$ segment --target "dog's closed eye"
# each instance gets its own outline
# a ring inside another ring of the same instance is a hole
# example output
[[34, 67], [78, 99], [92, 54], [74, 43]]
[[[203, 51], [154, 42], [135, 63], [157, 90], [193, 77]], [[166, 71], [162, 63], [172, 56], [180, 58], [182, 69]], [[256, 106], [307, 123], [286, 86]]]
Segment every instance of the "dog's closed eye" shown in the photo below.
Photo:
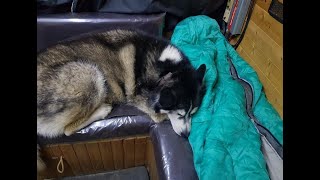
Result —
[[183, 117], [185, 116], [180, 113], [177, 113], [179, 116]]
[[183, 110], [177, 110], [177, 112], [176, 112], [179, 117], [180, 115], [180, 118], [184, 118], [186, 116], [186, 112]]

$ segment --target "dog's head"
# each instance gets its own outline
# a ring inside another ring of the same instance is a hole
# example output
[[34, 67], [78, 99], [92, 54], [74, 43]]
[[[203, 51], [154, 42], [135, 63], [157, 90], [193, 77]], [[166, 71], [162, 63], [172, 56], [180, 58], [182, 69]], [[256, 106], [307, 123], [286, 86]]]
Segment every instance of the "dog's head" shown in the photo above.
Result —
[[197, 68], [199, 69], [194, 69], [191, 65], [174, 72], [170, 72], [165, 75], [160, 79], [158, 83], [156, 97], [154, 100], [154, 107], [155, 112], [159, 113], [163, 113], [167, 114], [170, 120], [174, 130], [178, 135], [188, 137], [190, 132], [191, 126], [191, 117], [197, 110], [200, 105], [205, 92], [205, 86], [203, 82], [204, 76], [207, 67], [203, 64]]

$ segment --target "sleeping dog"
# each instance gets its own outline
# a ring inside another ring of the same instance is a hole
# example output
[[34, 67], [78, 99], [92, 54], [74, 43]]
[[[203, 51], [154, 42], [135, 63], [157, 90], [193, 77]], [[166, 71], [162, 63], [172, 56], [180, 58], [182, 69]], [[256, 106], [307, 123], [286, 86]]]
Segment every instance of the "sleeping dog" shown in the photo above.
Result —
[[[191, 65], [187, 57], [177, 48], [168, 41], [141, 32], [128, 30], [112, 30], [106, 32], [94, 34], [60, 43], [46, 49], [37, 55], [37, 133], [42, 136], [49, 137], [55, 137], [64, 134], [68, 136], [96, 121], [102, 119], [108, 115], [115, 104], [128, 104], [136, 107], [150, 116], [152, 120], [158, 123], [167, 118], [171, 121], [174, 131], [179, 135], [188, 136], [191, 126], [191, 115], [195, 113], [201, 102], [205, 91], [205, 86], [203, 81], [206, 68], [204, 64], [196, 68]], [[42, 161], [38, 157], [38, 170], [44, 167]]]

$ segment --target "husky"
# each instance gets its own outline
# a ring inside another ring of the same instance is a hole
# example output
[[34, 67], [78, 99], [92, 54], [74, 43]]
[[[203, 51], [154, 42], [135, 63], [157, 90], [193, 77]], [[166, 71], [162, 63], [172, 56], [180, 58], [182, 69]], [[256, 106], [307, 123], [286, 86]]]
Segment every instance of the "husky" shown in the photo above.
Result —
[[[175, 46], [168, 41], [139, 31], [118, 29], [92, 34], [85, 37], [77, 38], [59, 43], [42, 51], [37, 54], [37, 134], [49, 138], [65, 135], [69, 136], [94, 122], [107, 116], [115, 105], [126, 104], [134, 106], [149, 115], [151, 119], [157, 123], [169, 118], [175, 132], [181, 136], [188, 136], [191, 128], [191, 115], [196, 112], [201, 103], [205, 90], [205, 86], [203, 82], [206, 68], [204, 64], [195, 69], [186, 56]], [[38, 170], [45, 166], [38, 153]]]

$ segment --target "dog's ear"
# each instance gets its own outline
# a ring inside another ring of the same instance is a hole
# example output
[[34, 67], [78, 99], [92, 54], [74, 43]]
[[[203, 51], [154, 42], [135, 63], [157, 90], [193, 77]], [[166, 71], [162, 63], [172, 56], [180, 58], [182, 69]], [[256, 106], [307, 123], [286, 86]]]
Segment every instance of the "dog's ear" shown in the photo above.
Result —
[[177, 99], [177, 98], [175, 94], [171, 89], [167, 88], [166, 88], [162, 90], [161, 90], [160, 94], [159, 103], [161, 107], [161, 109], [169, 109], [174, 106], [175, 106]]
[[206, 70], [206, 65], [205, 64], [201, 64], [199, 68], [195, 71], [197, 71], [197, 77], [200, 83], [202, 83], [204, 79], [204, 77]]

